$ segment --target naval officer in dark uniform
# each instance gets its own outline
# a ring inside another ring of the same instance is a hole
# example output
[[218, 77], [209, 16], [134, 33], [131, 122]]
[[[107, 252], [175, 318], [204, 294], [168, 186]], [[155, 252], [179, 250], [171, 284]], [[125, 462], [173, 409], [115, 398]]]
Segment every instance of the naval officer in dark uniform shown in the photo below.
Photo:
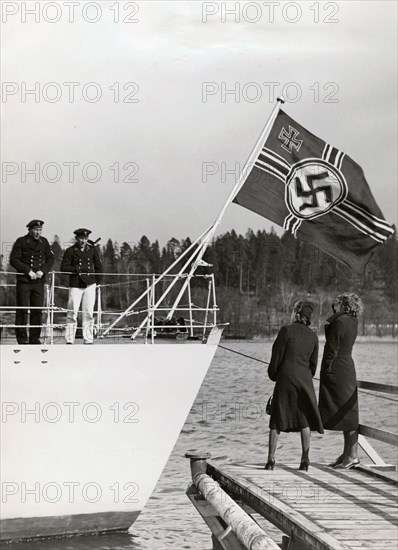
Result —
[[[27, 306], [27, 309], [16, 309], [15, 325], [28, 325], [29, 307], [42, 307], [44, 300], [44, 287], [47, 273], [51, 270], [54, 260], [54, 256], [49, 243], [41, 234], [44, 222], [40, 220], [33, 220], [27, 225], [28, 234], [17, 239], [12, 248], [9, 264], [17, 270], [16, 298], [17, 306]], [[16, 327], [16, 336], [19, 344], [40, 344], [41, 327], [31, 327], [28, 334], [26, 326]], [[30, 312], [30, 325], [42, 325], [42, 310], [33, 308]]]
[[97, 283], [101, 283], [100, 276], [102, 272], [102, 264], [97, 247], [87, 242], [91, 231], [82, 227], [74, 231], [76, 240], [75, 244], [67, 249], [63, 256], [61, 267], [61, 271], [70, 273], [69, 284], [70, 284], [65, 337], [67, 345], [74, 343], [77, 326], [77, 317], [80, 305], [82, 303], [83, 340], [85, 344], [93, 344], [94, 310]]

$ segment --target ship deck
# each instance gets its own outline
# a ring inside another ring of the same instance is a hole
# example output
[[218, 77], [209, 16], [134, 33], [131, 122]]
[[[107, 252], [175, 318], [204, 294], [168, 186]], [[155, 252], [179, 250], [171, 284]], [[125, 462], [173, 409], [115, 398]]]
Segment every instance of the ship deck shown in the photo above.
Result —
[[[139, 345], [145, 344], [145, 335], [138, 335], [135, 339], [131, 339], [131, 333], [115, 334], [100, 338], [95, 338], [93, 345], [110, 345], [114, 344]], [[174, 333], [170, 334], [171, 335], [165, 334], [157, 335], [154, 339], [154, 344], [176, 344], [176, 343], [185, 345], [190, 344], [198, 344], [203, 341], [202, 336], [197, 335], [193, 337], [178, 336]], [[50, 344], [49, 338], [41, 337], [41, 345], [45, 347], [52, 345], [66, 345], [64, 335], [60, 332], [54, 334], [52, 344]], [[21, 346], [17, 342], [14, 334], [10, 332], [1, 335], [0, 345], [4, 345]], [[76, 338], [74, 345], [84, 345], [83, 338], [77, 337]], [[152, 343], [150, 335], [147, 340], [148, 344]]]

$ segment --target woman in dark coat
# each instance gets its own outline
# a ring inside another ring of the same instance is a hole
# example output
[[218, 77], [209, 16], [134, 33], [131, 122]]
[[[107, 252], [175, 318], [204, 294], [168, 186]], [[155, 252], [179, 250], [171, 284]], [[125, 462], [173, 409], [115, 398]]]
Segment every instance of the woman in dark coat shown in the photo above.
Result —
[[311, 431], [317, 431], [323, 434], [323, 428], [317, 405], [315, 392], [312, 380], [317, 368], [318, 350], [318, 337], [309, 327], [313, 306], [308, 302], [299, 301], [294, 306], [291, 324], [281, 328], [273, 345], [271, 359], [268, 370], [269, 379], [276, 381], [273, 396], [271, 410], [268, 460], [264, 469], [273, 469], [275, 462], [275, 452], [280, 432], [301, 432], [302, 454], [299, 470], [308, 470], [309, 464], [309, 452]]
[[324, 428], [328, 430], [344, 431], [344, 446], [343, 453], [330, 465], [334, 467], [349, 469], [359, 464], [358, 453], [357, 449], [359, 418], [356, 373], [353, 359], [351, 355], [353, 346], [356, 339], [358, 327], [358, 317], [361, 307], [361, 302], [357, 295], [350, 293], [339, 295], [332, 305], [334, 314], [327, 319], [325, 326], [326, 339], [321, 368], [319, 398], [319, 406]]

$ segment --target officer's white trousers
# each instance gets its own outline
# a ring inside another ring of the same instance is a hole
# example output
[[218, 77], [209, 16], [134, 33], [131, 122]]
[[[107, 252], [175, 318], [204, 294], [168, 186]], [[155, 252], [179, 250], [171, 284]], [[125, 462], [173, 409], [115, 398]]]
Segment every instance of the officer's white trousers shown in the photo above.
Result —
[[65, 338], [67, 343], [74, 343], [77, 326], [77, 317], [80, 305], [82, 302], [82, 322], [83, 338], [85, 343], [93, 343], [93, 335], [94, 319], [93, 315], [96, 295], [96, 285], [95, 283], [83, 288], [79, 288], [71, 287], [69, 290], [68, 311], [66, 321], [66, 325]]

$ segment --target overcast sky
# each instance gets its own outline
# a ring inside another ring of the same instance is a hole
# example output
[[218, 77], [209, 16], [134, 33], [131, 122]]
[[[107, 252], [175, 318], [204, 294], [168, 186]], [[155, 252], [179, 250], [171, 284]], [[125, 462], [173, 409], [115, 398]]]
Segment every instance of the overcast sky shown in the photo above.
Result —
[[[236, 2], [119, 2], [119, 14], [113, 2], [80, 2], [73, 14], [69, 2], [41, 2], [36, 15], [25, 13], [35, 2], [2, 2], [3, 17], [2, 184], [2, 246], [25, 233], [25, 226], [32, 217], [45, 220], [44, 234], [51, 240], [56, 233], [64, 243], [71, 239], [74, 228], [85, 226], [93, 230], [93, 236], [135, 243], [143, 234], [164, 244], [169, 238], [196, 237], [215, 219], [235, 182], [234, 174], [223, 177], [222, 168], [229, 170], [244, 164], [270, 112], [276, 96], [284, 88], [290, 98], [283, 109], [313, 133], [343, 150], [362, 166], [378, 204], [389, 222], [397, 224], [396, 3], [391, 1], [303, 2], [280, 2], [272, 11], [269, 2], [241, 2], [235, 15], [223, 13]], [[236, 205], [230, 206], [219, 231], [270, 228], [268, 221]], [[36, 163], [39, 181], [31, 174], [24, 174], [24, 168], [32, 169]], [[203, 162], [216, 173], [203, 178]], [[97, 182], [93, 181], [99, 166], [103, 174]], [[38, 98], [24, 91], [36, 87]], [[224, 94], [235, 88], [236, 94]]]

